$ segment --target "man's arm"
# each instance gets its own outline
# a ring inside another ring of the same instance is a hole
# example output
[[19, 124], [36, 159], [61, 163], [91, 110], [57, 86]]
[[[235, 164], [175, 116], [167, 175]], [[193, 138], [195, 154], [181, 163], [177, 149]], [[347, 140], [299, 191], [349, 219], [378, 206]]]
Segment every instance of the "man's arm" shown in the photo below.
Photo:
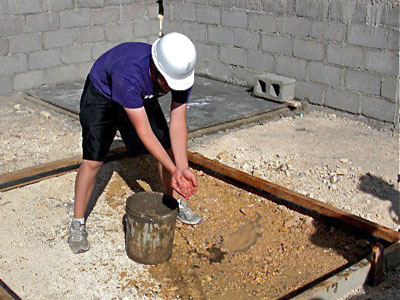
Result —
[[154, 134], [152, 130], [144, 107], [132, 109], [126, 107], [125, 110], [139, 137], [142, 142], [146, 148], [155, 159], [166, 169], [172, 174], [172, 180], [171, 184], [172, 188], [182, 195], [186, 196], [183, 192], [181, 187], [182, 185], [182, 173], [180, 169], [178, 169]]
[[174, 156], [175, 162], [178, 169], [183, 170], [188, 168], [187, 147], [187, 125], [186, 118], [187, 104], [183, 104], [171, 101], [171, 113], [170, 124], [169, 129], [172, 149]]
[[191, 183], [192, 186], [189, 189], [191, 195], [195, 193], [197, 188], [197, 183], [196, 179], [194, 175], [190, 170], [188, 166], [187, 147], [187, 127], [186, 118], [187, 104], [183, 104], [171, 101], [171, 109], [170, 132], [171, 144], [175, 162], [178, 169], [182, 171], [184, 178]]

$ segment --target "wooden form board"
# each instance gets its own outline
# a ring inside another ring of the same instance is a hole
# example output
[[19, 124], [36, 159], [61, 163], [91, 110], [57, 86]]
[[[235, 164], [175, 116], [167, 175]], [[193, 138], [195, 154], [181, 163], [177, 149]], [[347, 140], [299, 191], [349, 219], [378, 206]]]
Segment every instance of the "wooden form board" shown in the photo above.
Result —
[[[374, 236], [391, 243], [400, 240], [400, 233], [386, 227], [367, 220], [332, 206], [283, 187], [254, 176], [207, 158], [199, 154], [188, 151], [188, 158], [191, 166], [251, 192], [262, 196], [271, 199], [268, 195], [274, 196], [284, 200], [289, 204], [290, 208], [298, 210], [303, 213], [306, 211], [334, 219], [357, 228]], [[39, 181], [45, 179], [61, 175], [78, 169], [81, 161], [80, 156], [72, 156], [72, 157], [57, 161], [48, 163], [6, 174], [0, 175], [0, 192]], [[126, 151], [125, 147], [121, 147], [111, 150], [107, 160], [119, 158]]]
[[21, 298], [13, 291], [0, 279], [0, 299], [3, 300], [20, 300]]
[[[207, 158], [197, 153], [188, 152], [189, 161], [192, 167], [203, 171], [209, 174], [220, 178], [225, 181], [256, 194], [263, 196], [270, 195], [278, 197], [293, 205], [290, 208], [300, 207], [326, 217], [333, 218], [346, 224], [350, 225], [381, 239], [391, 243], [400, 240], [400, 233], [386, 227], [362, 218], [330, 205], [275, 184], [254, 176]], [[304, 209], [300, 211], [304, 214]]]

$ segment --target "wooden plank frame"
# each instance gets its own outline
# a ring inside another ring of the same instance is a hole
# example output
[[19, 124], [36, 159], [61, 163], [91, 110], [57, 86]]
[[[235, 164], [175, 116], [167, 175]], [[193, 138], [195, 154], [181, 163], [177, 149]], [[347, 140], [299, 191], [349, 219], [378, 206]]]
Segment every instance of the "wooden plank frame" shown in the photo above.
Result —
[[[368, 234], [380, 239], [387, 244], [393, 245], [400, 240], [400, 233], [383, 226], [336, 208], [330, 205], [254, 176], [207, 158], [198, 153], [188, 151], [188, 159], [191, 167], [245, 190], [270, 200], [286, 206], [303, 214], [314, 216], [319, 216], [336, 221], [336, 223], [348, 225], [358, 231], [364, 234]], [[0, 192], [5, 191], [75, 171], [80, 167], [81, 160], [80, 156], [73, 156], [68, 158], [35, 166], [18, 171], [0, 175]], [[346, 271], [349, 265], [329, 273], [306, 287], [323, 286], [328, 279]], [[119, 159], [125, 155], [126, 149], [124, 146], [111, 150], [107, 158], [107, 161]], [[371, 264], [368, 264], [369, 257], [349, 267], [357, 266], [361, 273], [364, 274], [366, 269]], [[282, 298], [283, 299], [290, 299], [299, 295], [306, 288], [304, 287]], [[360, 269], [361, 264], [363, 268]]]

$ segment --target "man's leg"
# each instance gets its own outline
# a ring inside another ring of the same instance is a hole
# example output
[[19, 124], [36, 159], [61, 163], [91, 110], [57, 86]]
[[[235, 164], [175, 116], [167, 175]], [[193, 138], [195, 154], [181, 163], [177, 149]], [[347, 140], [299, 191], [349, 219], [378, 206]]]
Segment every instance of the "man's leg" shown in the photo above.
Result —
[[96, 178], [99, 171], [108, 152], [116, 132], [116, 126], [114, 125], [115, 111], [113, 101], [103, 96], [92, 84], [89, 77], [86, 80], [80, 103], [80, 121], [82, 128], [82, 137], [83, 161], [78, 171], [75, 184], [74, 216], [71, 223], [68, 241], [69, 245], [74, 253], [81, 253], [89, 250], [89, 246], [85, 224], [85, 213], [96, 182]]
[[[178, 218], [182, 223], [193, 225], [197, 224], [201, 221], [201, 217], [191, 210], [188, 206], [186, 202], [182, 200], [180, 195], [175, 191], [172, 188], [170, 184], [171, 178], [171, 174], [158, 162], [158, 167], [161, 180], [164, 186], [165, 193], [171, 196], [178, 201], [179, 211]], [[171, 149], [167, 149], [167, 152], [174, 162], [173, 154]]]
[[83, 160], [76, 177], [75, 186], [74, 216], [74, 217], [71, 223], [70, 232], [68, 242], [73, 253], [82, 253], [88, 251], [90, 247], [87, 238], [87, 234], [84, 217], [87, 206], [95, 185], [97, 175], [103, 162], [87, 160]]
[[82, 164], [78, 170], [75, 183], [75, 191], [74, 214], [74, 219], [83, 219], [88, 203], [93, 191], [98, 173], [100, 169], [104, 162], [93, 161], [89, 160], [83, 160]]

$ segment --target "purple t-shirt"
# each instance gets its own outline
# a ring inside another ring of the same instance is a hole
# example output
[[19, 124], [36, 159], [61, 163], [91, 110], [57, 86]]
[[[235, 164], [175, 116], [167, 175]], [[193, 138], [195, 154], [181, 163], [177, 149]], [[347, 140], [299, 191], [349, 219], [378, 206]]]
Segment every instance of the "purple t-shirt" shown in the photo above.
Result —
[[[123, 43], [107, 51], [96, 60], [90, 71], [89, 76], [94, 86], [106, 97], [115, 101], [128, 108], [138, 108], [143, 106], [143, 102], [155, 96], [153, 87], [149, 72], [149, 68], [151, 59], [151, 45], [144, 43], [132, 42]], [[185, 91], [177, 91], [171, 90], [172, 100], [179, 103], [187, 103], [192, 88]]]

